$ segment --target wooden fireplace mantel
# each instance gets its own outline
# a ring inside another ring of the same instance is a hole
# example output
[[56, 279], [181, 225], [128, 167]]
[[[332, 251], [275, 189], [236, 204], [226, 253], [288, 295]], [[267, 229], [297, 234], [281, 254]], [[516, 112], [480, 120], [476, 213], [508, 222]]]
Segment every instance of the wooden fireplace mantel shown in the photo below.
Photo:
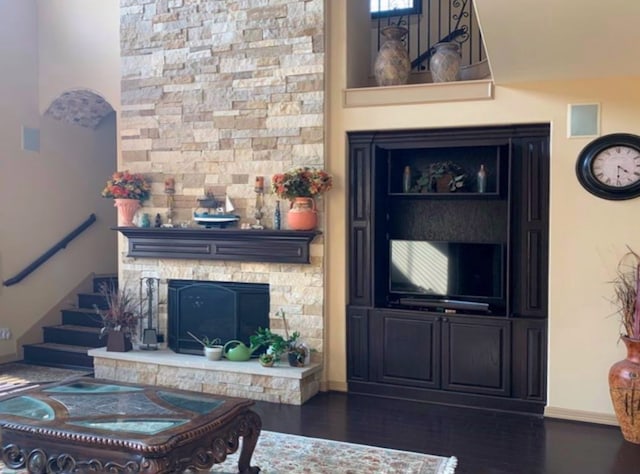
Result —
[[111, 228], [118, 231], [128, 238], [128, 256], [138, 258], [167, 258], [279, 263], [310, 263], [309, 247], [312, 240], [322, 232], [314, 231], [230, 229], [115, 227]]

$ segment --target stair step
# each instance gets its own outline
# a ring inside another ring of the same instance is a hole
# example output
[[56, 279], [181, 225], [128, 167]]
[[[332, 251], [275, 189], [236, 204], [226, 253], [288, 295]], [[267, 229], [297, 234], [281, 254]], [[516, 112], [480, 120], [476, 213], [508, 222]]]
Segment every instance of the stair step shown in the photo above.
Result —
[[89, 349], [106, 346], [106, 339], [100, 339], [100, 328], [102, 328], [102, 321], [95, 308], [104, 309], [108, 308], [105, 296], [101, 292], [105, 285], [111, 289], [117, 288], [118, 284], [117, 274], [102, 274], [93, 276], [92, 288], [93, 292], [79, 293], [77, 296], [78, 308], [61, 309], [61, 324], [42, 328], [44, 343], [23, 345], [24, 361], [35, 365], [68, 368], [93, 369], [93, 358], [86, 354]]
[[100, 293], [103, 286], [106, 285], [110, 288], [117, 288], [118, 284], [118, 278], [116, 274], [106, 274], [102, 275], [94, 275], [93, 282], [93, 293]]
[[101, 328], [102, 324], [100, 316], [96, 313], [94, 309], [89, 310], [87, 309], [78, 309], [73, 308], [69, 309], [64, 309], [61, 311], [62, 315], [62, 325], [72, 325]]
[[78, 302], [79, 308], [88, 310], [92, 310], [95, 306], [100, 309], [107, 309], [108, 307], [107, 302], [105, 296], [99, 293], [78, 293]]
[[93, 358], [87, 355], [87, 351], [93, 347], [51, 343], [41, 343], [37, 344], [28, 344], [23, 346], [24, 352], [24, 361], [28, 363], [57, 367], [70, 368], [93, 368]]
[[101, 328], [78, 325], [64, 324], [62, 325], [43, 327], [44, 342], [51, 343], [55, 343], [67, 345], [80, 345], [90, 347], [102, 347], [106, 345], [105, 340], [100, 338]]

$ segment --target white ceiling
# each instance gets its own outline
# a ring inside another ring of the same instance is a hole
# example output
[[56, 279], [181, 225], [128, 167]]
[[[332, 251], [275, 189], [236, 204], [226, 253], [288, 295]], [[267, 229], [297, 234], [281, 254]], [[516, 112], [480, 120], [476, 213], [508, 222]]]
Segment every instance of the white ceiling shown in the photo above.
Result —
[[500, 84], [528, 81], [563, 80], [620, 76], [640, 76], [640, 0], [474, 0], [475, 6], [482, 32], [494, 82]]

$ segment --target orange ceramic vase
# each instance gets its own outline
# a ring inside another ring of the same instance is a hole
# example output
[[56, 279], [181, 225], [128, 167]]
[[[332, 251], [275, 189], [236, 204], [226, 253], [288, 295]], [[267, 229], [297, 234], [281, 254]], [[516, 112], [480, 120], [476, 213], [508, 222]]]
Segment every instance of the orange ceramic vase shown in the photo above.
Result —
[[306, 197], [298, 197], [293, 200], [290, 205], [290, 209], [287, 214], [287, 222], [289, 229], [296, 230], [313, 230], [317, 225], [317, 213], [314, 198]]
[[640, 444], [640, 340], [621, 337], [627, 349], [627, 357], [613, 365], [609, 372], [609, 385], [612, 402], [624, 439], [632, 443]]
[[140, 208], [140, 201], [136, 199], [131, 199], [115, 198], [114, 206], [118, 209], [119, 221], [119, 225], [129, 227], [134, 226], [133, 219], [137, 210]]

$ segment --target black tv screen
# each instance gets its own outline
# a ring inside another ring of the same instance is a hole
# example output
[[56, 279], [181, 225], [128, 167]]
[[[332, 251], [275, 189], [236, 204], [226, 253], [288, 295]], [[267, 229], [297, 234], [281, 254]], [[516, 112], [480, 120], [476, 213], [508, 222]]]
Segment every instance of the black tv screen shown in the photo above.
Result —
[[406, 240], [390, 240], [390, 293], [396, 295], [418, 296], [497, 303], [501, 303], [504, 299], [505, 290], [504, 259], [504, 246], [499, 243], [478, 243]]

